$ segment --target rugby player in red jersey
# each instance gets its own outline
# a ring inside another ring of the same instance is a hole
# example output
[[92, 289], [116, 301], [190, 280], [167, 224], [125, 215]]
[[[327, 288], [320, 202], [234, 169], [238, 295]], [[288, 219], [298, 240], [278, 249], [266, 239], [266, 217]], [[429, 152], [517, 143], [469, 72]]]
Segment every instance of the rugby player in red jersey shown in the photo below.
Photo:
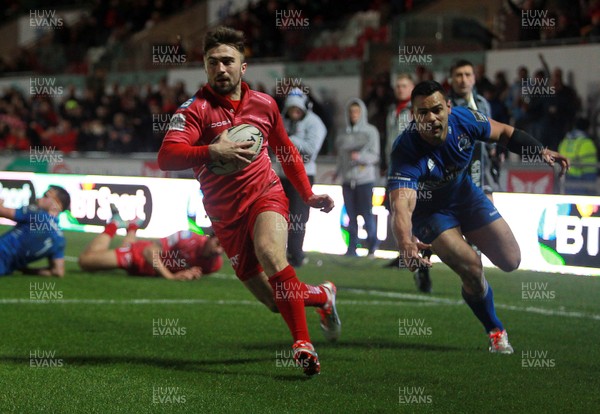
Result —
[[[135, 222], [125, 223], [118, 214], [113, 214], [113, 218], [106, 226], [104, 232], [95, 237], [79, 257], [79, 264], [82, 269], [87, 271], [108, 270], [118, 268], [125, 269], [130, 276], [159, 276], [171, 280], [194, 280], [220, 269], [223, 263], [222, 254], [223, 250], [218, 239], [214, 237], [204, 236], [187, 231], [180, 231], [159, 240], [137, 240], [136, 233], [138, 226]], [[110, 249], [110, 243], [118, 228], [127, 228], [127, 234], [120, 246], [115, 249]]]
[[[206, 35], [204, 42], [204, 61], [208, 83], [178, 109], [174, 114], [158, 155], [159, 167], [164, 170], [181, 170], [192, 168], [201, 185], [205, 208], [214, 229], [238, 277], [257, 299], [273, 311], [281, 313], [293, 336], [294, 358], [308, 376], [320, 373], [320, 362], [309, 337], [304, 306], [316, 306], [321, 318], [321, 326], [327, 339], [336, 340], [342, 328], [335, 308], [335, 287], [330, 281], [314, 287], [297, 280], [294, 268], [287, 263], [286, 250], [288, 227], [288, 201], [278, 178], [272, 169], [267, 152], [267, 144], [277, 154], [292, 154], [281, 159], [284, 172], [309, 206], [328, 213], [335, 206], [329, 195], [315, 195], [307, 178], [300, 154], [287, 135], [275, 100], [269, 95], [252, 90], [241, 79], [248, 65], [244, 61], [244, 37], [242, 33], [226, 27], [219, 27]], [[251, 124], [260, 130], [265, 138], [259, 155], [253, 162], [249, 160], [255, 154], [248, 149], [251, 143], [235, 143], [227, 139], [227, 129], [240, 124]], [[229, 175], [216, 175], [205, 167], [211, 161], [236, 162], [246, 167], [237, 172]]]

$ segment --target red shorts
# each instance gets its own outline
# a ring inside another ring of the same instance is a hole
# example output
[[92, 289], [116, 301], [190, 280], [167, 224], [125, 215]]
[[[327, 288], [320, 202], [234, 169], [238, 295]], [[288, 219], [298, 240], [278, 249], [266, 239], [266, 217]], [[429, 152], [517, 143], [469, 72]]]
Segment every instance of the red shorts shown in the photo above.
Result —
[[154, 244], [154, 242], [145, 240], [146, 241], [137, 241], [129, 245], [121, 247], [116, 249], [116, 253], [118, 265], [119, 268], [126, 270], [129, 275], [136, 276], [157, 276], [157, 273], [151, 264], [147, 262], [143, 255], [144, 248]]
[[233, 221], [213, 221], [212, 226], [214, 231], [226, 253], [237, 276], [241, 281], [245, 281], [259, 274], [263, 269], [258, 260], [254, 251], [253, 234], [255, 222], [259, 214], [268, 211], [276, 212], [285, 218], [285, 223], [281, 223], [287, 230], [288, 212], [288, 200], [279, 181], [277, 184], [272, 186], [253, 203], [250, 205], [246, 214]]

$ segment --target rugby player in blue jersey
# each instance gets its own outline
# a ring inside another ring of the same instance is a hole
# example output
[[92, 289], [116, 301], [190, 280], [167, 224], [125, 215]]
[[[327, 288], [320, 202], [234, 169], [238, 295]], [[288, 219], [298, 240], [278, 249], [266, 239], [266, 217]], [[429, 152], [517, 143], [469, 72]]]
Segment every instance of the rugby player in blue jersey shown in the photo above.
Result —
[[557, 162], [563, 175], [569, 166], [568, 160], [556, 152], [544, 148], [540, 142], [525, 132], [495, 121], [476, 111], [461, 107], [451, 108], [441, 85], [434, 81], [424, 81], [416, 86], [411, 95], [413, 121], [394, 143], [388, 180], [388, 188], [392, 213], [392, 228], [399, 247], [401, 264], [412, 270], [432, 266], [429, 258], [420, 255], [420, 251], [431, 248], [440, 259], [458, 274], [462, 281], [462, 296], [489, 335], [489, 352], [509, 354], [513, 352], [505, 330], [495, 312], [492, 289], [485, 279], [481, 259], [465, 239], [472, 243], [498, 267], [507, 272], [517, 269], [521, 258], [519, 247], [510, 228], [480, 188], [474, 185], [467, 171], [472, 157], [475, 141], [498, 142], [513, 152], [520, 154], [539, 154], [539, 159], [552, 166]]
[[[64, 277], [64, 258], [65, 240], [62, 232], [58, 226], [58, 214], [70, 207], [70, 195], [62, 187], [51, 185], [35, 205], [25, 206], [19, 209], [6, 208], [3, 204], [4, 200], [0, 199], [0, 216], [15, 221], [16, 225], [12, 229], [0, 236], [0, 275], [10, 275], [14, 270], [19, 270], [26, 274], [45, 276], [51, 276]], [[49, 266], [41, 268], [28, 268], [28, 264], [43, 258], [48, 258]]]

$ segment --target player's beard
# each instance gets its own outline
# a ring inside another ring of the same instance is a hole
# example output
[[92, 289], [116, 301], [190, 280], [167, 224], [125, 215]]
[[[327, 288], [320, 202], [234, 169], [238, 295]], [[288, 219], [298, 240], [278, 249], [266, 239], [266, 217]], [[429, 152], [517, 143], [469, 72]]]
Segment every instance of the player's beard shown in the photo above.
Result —
[[215, 79], [215, 80], [211, 86], [218, 94], [226, 96], [230, 94], [236, 90], [241, 81], [241, 75], [235, 84], [228, 76], [227, 80], [230, 82], [224, 82], [220, 85], [220, 80]]

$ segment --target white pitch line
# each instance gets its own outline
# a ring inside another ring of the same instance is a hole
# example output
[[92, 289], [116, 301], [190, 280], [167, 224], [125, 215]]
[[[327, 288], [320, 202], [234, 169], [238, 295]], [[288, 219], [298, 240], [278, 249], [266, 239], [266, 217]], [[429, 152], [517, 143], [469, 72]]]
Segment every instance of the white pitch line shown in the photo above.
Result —
[[103, 305], [131, 305], [164, 304], [193, 305], [197, 304], [222, 305], [263, 305], [259, 302], [254, 300], [219, 300], [197, 299], [68, 299], [46, 300], [25, 299], [17, 298], [7, 298], [5, 299], [0, 299], [0, 304], [80, 304]]
[[[0, 304], [79, 304], [102, 305], [139, 305], [166, 304], [189, 305], [203, 304], [204, 305], [263, 305], [259, 302], [254, 300], [219, 300], [197, 299], [126, 299], [122, 300], [116, 299], [70, 299], [42, 300], [15, 298], [7, 298], [5, 299], [0, 299]], [[336, 302], [343, 305], [376, 306], [439, 306], [435, 303], [421, 302], [421, 303], [393, 301], [368, 301], [346, 300], [340, 300]]]
[[462, 300], [458, 300], [443, 298], [414, 294], [396, 292], [392, 292], [372, 290], [363, 289], [347, 288], [339, 288], [340, 291], [366, 295], [385, 297], [399, 299], [400, 299], [429, 302], [441, 304], [454, 305], [460, 305], [465, 302]]
[[[430, 302], [439, 304], [454, 305], [461, 305], [466, 303], [462, 300], [457, 300], [427, 296], [423, 295], [411, 294], [396, 292], [389, 292], [372, 290], [358, 289], [340, 289], [341, 291], [367, 295], [378, 296], [401, 299], [419, 301]], [[495, 308], [522, 312], [539, 314], [547, 316], [559, 316], [597, 320], [600, 320], [600, 315], [594, 314], [589, 314], [581, 312], [561, 310], [557, 309], [538, 308], [530, 306], [524, 307], [495, 303]]]
[[[144, 305], [161, 304], [184, 305], [239, 305], [262, 306], [259, 302], [252, 300], [219, 300], [197, 299], [126, 299], [122, 300], [116, 299], [73, 299], [39, 300], [16, 298], [5, 298], [0, 300], [0, 305], [5, 304], [79, 304], [102, 305]], [[405, 301], [373, 301], [351, 300], [338, 300], [337, 303], [341, 305], [356, 306], [417, 306], [422, 307], [448, 305], [452, 306], [463, 305], [462, 301], [440, 298], [426, 297], [418, 295], [389, 292], [372, 291], [357, 289], [346, 289], [354, 293], [378, 296], [382, 296], [399, 299], [405, 299]], [[600, 315], [578, 312], [530, 307], [520, 307], [512, 305], [496, 304], [496, 308], [522, 312], [533, 313], [548, 316], [556, 316], [600, 320]]]
[[[55, 301], [32, 300], [26, 299], [0, 299], [0, 304], [31, 303], [36, 303], [40, 304], [49, 303], [116, 304], [206, 304], [233, 305], [257, 305], [260, 303], [253, 301], [220, 300], [188, 299], [146, 299], [116, 300], [94, 299], [63, 299]], [[412, 304], [418, 306], [449, 305], [455, 306], [464, 304], [464, 300], [459, 300], [414, 294], [350, 288], [342, 288], [341, 291], [362, 295], [378, 296], [413, 301]], [[540, 308], [531, 306], [525, 307], [495, 303], [495, 308], [520, 312], [531, 313], [547, 316], [559, 316], [585, 319], [600, 320], [600, 315], [567, 310]], [[338, 304], [376, 306], [401, 306], [409, 304], [405, 302], [373, 301], [366, 301], [338, 300]], [[236, 275], [213, 273], [209, 277], [227, 280], [237, 280]], [[65, 260], [76, 262], [77, 258], [65, 255]]]

